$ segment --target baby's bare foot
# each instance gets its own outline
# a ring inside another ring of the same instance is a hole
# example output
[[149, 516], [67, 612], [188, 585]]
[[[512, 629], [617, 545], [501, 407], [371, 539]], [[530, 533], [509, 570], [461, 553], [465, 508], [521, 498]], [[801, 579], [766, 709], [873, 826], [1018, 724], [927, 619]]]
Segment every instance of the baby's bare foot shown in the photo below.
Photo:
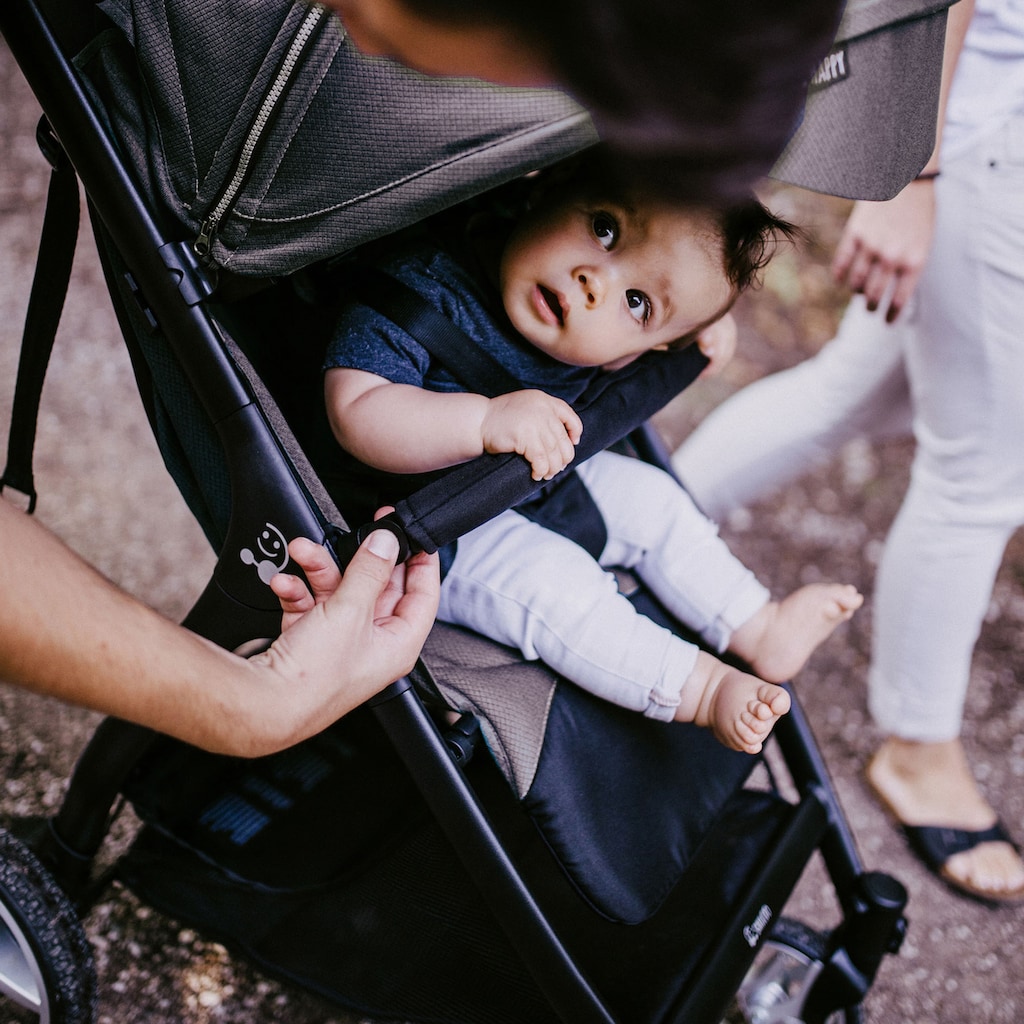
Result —
[[730, 748], [752, 754], [759, 753], [765, 740], [780, 717], [789, 711], [791, 702], [788, 692], [784, 689], [726, 665], [702, 651], [695, 667], [683, 688], [683, 697], [676, 714], [676, 720], [691, 721], [700, 726], [709, 728], [719, 741]]
[[838, 625], [848, 620], [863, 603], [863, 596], [851, 585], [829, 583], [806, 585], [779, 602], [770, 602], [734, 633], [730, 643], [730, 650], [748, 662], [758, 675], [769, 681], [782, 682], [790, 679], [801, 669], [818, 645], [828, 638]]

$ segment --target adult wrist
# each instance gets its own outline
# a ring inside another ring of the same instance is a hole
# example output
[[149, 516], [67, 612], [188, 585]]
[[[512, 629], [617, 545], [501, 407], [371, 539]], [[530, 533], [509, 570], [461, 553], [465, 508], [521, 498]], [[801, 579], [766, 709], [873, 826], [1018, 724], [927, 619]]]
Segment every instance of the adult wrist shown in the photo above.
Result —
[[938, 170], [932, 170], [930, 171], [923, 171], [916, 176], [913, 180], [916, 181], [933, 181], [940, 176], [941, 172]]

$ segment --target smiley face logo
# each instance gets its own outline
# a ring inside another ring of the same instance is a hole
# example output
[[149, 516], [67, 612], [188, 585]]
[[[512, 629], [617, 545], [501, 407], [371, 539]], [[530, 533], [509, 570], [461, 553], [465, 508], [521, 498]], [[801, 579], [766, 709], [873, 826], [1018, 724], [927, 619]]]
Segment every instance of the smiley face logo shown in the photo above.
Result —
[[247, 547], [241, 550], [240, 557], [243, 564], [254, 566], [262, 583], [268, 585], [273, 576], [282, 571], [288, 564], [287, 542], [281, 531], [268, 521], [257, 539], [255, 551]]

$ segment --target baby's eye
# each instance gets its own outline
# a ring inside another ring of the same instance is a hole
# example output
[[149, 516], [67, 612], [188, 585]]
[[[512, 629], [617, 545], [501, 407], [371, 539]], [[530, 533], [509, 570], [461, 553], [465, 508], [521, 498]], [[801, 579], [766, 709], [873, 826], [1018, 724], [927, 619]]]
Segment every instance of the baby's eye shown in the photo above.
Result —
[[646, 294], [638, 290], [631, 289], [626, 291], [626, 302], [631, 315], [641, 324], [646, 324], [650, 317], [652, 312], [652, 303]]
[[592, 230], [599, 243], [606, 250], [611, 250], [615, 245], [618, 239], [619, 230], [617, 222], [611, 214], [601, 211], [594, 214], [592, 218]]

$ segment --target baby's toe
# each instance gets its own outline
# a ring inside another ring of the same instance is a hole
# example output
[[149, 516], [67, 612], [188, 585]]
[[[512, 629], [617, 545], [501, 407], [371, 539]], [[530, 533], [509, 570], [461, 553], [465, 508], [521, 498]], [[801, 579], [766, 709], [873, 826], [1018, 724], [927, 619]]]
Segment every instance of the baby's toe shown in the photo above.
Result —
[[758, 696], [761, 705], [767, 709], [767, 715], [762, 717], [778, 717], [788, 712], [791, 705], [791, 700], [788, 692], [782, 687], [766, 686], [759, 691]]
[[764, 705], [756, 706], [752, 704], [747, 712], [741, 714], [738, 724], [748, 730], [751, 737], [762, 738], [770, 732], [775, 719], [766, 709]]
[[759, 753], [763, 747], [763, 742], [766, 732], [762, 729], [757, 729], [741, 719], [736, 723], [735, 734], [735, 748], [744, 752], [751, 754]]

